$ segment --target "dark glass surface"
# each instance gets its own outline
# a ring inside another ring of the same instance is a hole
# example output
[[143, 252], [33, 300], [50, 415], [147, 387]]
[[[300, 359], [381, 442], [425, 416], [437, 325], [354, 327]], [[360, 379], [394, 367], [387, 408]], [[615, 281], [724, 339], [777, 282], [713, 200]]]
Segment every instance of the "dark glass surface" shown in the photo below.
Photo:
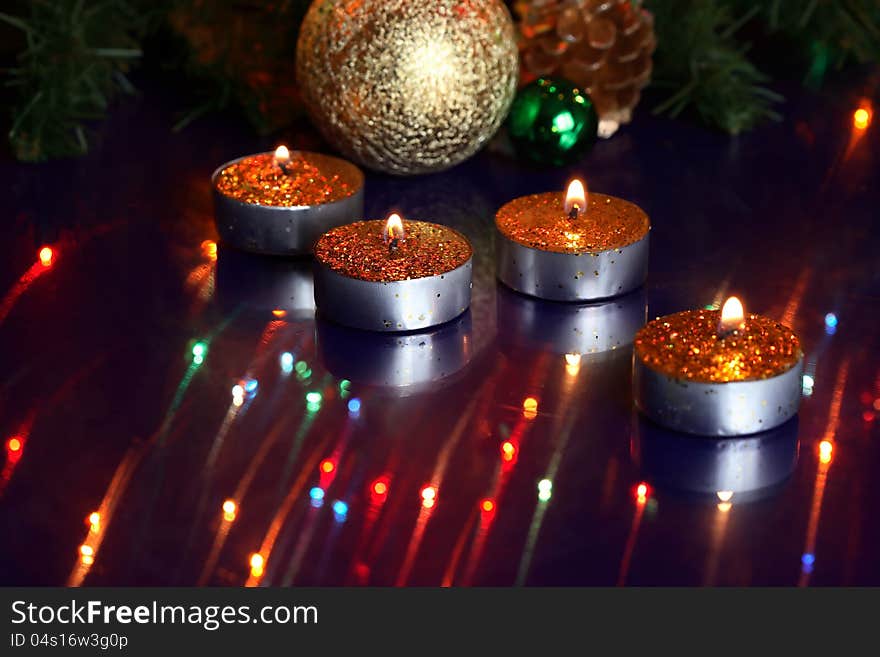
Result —
[[[363, 334], [314, 321], [308, 263], [254, 257], [220, 248], [215, 259], [202, 241], [215, 239], [209, 189], [212, 169], [233, 157], [273, 147], [223, 118], [204, 120], [181, 134], [169, 133], [173, 103], [152, 95], [119, 108], [101, 129], [101, 145], [85, 159], [32, 166], [4, 160], [0, 260], [0, 430], [6, 450], [0, 486], [0, 578], [3, 584], [242, 584], [249, 581], [251, 552], [266, 558], [260, 584], [562, 585], [573, 584], [779, 585], [880, 584], [880, 528], [874, 503], [874, 478], [880, 464], [880, 362], [877, 325], [880, 281], [877, 166], [878, 126], [856, 131], [851, 115], [872, 83], [868, 79], [839, 85], [822, 97], [791, 95], [785, 121], [734, 139], [639, 110], [636, 121], [569, 169], [535, 170], [493, 148], [445, 174], [399, 179], [369, 173], [366, 191], [367, 216], [383, 217], [391, 210], [457, 227], [471, 239], [476, 250], [473, 307], [461, 320], [414, 340]], [[590, 188], [633, 200], [652, 218], [650, 276], [645, 289], [593, 315], [648, 317], [719, 302], [736, 292], [750, 310], [789, 321], [802, 340], [810, 377], [798, 418], [773, 435], [718, 441], [668, 434], [634, 415], [630, 393], [631, 347], [565, 359], [581, 308], [540, 303], [499, 289], [493, 274], [493, 213], [517, 195], [561, 188], [574, 173], [584, 175]], [[283, 138], [292, 147], [327, 149], [305, 125]], [[231, 388], [247, 378], [259, 386], [236, 407]], [[409, 389], [387, 387], [403, 371], [423, 381]], [[49, 268], [35, 260], [43, 243], [57, 251]], [[230, 497], [238, 503], [235, 520], [223, 520], [222, 503]], [[437, 486], [433, 507], [423, 506], [422, 488]], [[202, 364], [194, 363], [193, 348], [201, 340], [208, 348]], [[735, 489], [726, 505], [714, 489], [722, 483]], [[550, 499], [539, 500], [540, 480], [552, 480]], [[86, 519], [95, 510], [102, 516], [92, 532]], [[332, 459], [333, 472], [320, 475], [322, 460]], [[388, 488], [383, 496], [370, 491], [380, 479]], [[292, 354], [289, 375], [281, 365], [284, 352]]]

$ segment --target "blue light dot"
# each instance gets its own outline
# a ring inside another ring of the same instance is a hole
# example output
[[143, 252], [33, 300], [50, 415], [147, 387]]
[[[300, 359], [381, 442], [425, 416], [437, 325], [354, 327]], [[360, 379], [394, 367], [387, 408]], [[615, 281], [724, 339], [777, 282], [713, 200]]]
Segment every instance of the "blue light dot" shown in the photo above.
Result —
[[313, 487], [309, 493], [311, 500], [323, 500], [325, 493], [323, 489], [319, 487]]
[[838, 320], [837, 316], [833, 313], [829, 313], [825, 315], [825, 324], [827, 328], [835, 328], [838, 324]]
[[338, 500], [333, 503], [333, 509], [334, 513], [341, 516], [345, 516], [348, 510], [348, 506], [344, 501]]
[[815, 555], [810, 553], [804, 553], [801, 560], [804, 566], [812, 566], [815, 562]]
[[359, 398], [354, 398], [348, 401], [348, 409], [349, 413], [354, 414], [358, 414], [361, 408], [361, 402]]
[[285, 374], [289, 374], [293, 371], [294, 363], [294, 357], [292, 353], [288, 352], [283, 352], [280, 357], [280, 365], [282, 370]]
[[249, 393], [255, 392], [258, 386], [258, 381], [255, 379], [248, 379], [244, 386], [244, 390]]

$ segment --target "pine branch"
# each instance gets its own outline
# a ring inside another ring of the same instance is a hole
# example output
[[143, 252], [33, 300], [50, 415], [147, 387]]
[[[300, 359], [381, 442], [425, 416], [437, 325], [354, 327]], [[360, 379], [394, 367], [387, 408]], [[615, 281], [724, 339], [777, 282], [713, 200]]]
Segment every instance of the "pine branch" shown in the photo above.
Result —
[[756, 4], [741, 13], [732, 13], [723, 1], [711, 2], [704, 0], [651, 0], [644, 4], [655, 16], [655, 27], [659, 45], [655, 54], [654, 87], [675, 90], [670, 96], [655, 107], [654, 112], [676, 116], [689, 109], [695, 110], [706, 123], [733, 134], [748, 130], [766, 119], [779, 119], [772, 107], [782, 98], [764, 86], [768, 79], [746, 58], [748, 47], [737, 40], [738, 31], [762, 10]]
[[25, 46], [16, 58], [15, 66], [6, 71], [8, 85], [16, 89], [12, 125], [8, 135], [17, 158], [28, 161], [37, 161], [86, 153], [91, 139], [86, 122], [102, 118], [113, 99], [120, 93], [131, 93], [133, 88], [124, 75], [133, 61], [142, 57], [139, 41], [149, 13], [122, 0], [91, 2], [84, 0], [32, 0], [22, 5], [18, 14], [0, 13], [0, 20], [23, 34]]

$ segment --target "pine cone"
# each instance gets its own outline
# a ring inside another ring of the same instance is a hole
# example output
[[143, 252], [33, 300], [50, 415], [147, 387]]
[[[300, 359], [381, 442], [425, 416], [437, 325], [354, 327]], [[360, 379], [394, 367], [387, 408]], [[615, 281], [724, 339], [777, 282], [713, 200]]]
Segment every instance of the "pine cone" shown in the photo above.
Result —
[[619, 125], [630, 122], [633, 109], [639, 101], [641, 89], [650, 81], [652, 69], [652, 54], [656, 46], [652, 14], [641, 7], [641, 0], [520, 0], [515, 5], [519, 20], [522, 55], [522, 81], [527, 82], [539, 76], [558, 75], [585, 89], [593, 101], [600, 119], [599, 135], [608, 138]]

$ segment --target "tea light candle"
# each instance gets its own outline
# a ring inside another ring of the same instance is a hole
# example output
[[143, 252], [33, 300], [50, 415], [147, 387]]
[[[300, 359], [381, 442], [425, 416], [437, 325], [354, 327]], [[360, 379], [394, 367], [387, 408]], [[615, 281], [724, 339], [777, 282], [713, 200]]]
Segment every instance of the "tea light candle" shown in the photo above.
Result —
[[720, 311], [708, 310], [685, 311], [653, 320], [640, 330], [635, 339], [633, 383], [635, 404], [644, 414], [659, 424], [682, 432], [712, 436], [744, 435], [768, 430], [783, 423], [797, 412], [800, 401], [803, 356], [798, 339], [789, 328], [769, 318], [752, 314], [745, 316], [741, 302], [735, 297], [730, 297]]
[[496, 225], [499, 237], [498, 250], [498, 277], [508, 287], [528, 295], [559, 301], [581, 301], [601, 299], [623, 294], [642, 285], [647, 275], [649, 219], [642, 209], [628, 201], [598, 193], [588, 193], [580, 180], [573, 180], [565, 194], [553, 192], [520, 197], [504, 205], [496, 214]]
[[362, 221], [335, 228], [322, 235], [316, 244], [315, 299], [319, 313], [332, 321], [355, 328], [378, 331], [410, 331], [437, 325], [451, 320], [464, 312], [471, 305], [472, 247], [465, 237], [451, 228], [423, 221], [403, 221], [399, 215], [393, 214], [386, 220]]
[[300, 151], [292, 152], [280, 145], [276, 151], [245, 156], [222, 165], [212, 176], [216, 227], [223, 241], [243, 250], [272, 255], [299, 255], [309, 253], [318, 237], [329, 228], [343, 224], [362, 216], [364, 175], [358, 167], [344, 160], [322, 154]]

